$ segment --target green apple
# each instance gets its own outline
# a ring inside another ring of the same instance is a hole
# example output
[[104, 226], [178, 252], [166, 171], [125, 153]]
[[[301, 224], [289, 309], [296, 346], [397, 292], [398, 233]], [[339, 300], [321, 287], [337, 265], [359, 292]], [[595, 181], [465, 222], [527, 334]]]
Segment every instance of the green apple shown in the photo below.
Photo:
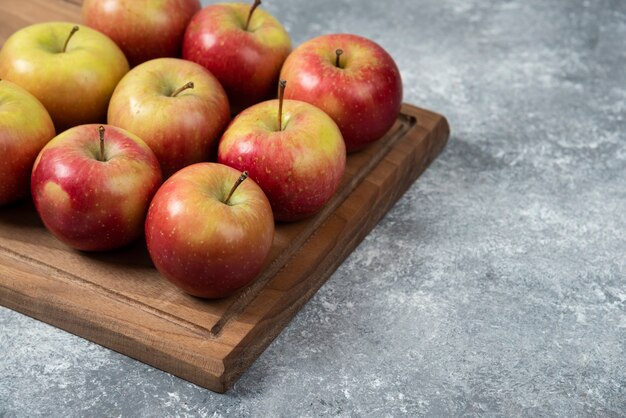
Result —
[[54, 125], [48, 113], [41, 103], [32, 95], [12, 82], [0, 79], [0, 205], [14, 201], [30, 194], [30, 176], [33, 164], [39, 152], [55, 135]]
[[61, 22], [50, 22], [28, 26], [14, 33], [6, 42], [0, 51], [0, 78], [12, 81], [25, 89], [38, 98], [48, 111], [58, 132], [77, 125], [105, 121], [108, 103], [115, 87], [119, 81], [129, 70], [129, 65], [123, 53], [113, 41], [103, 34], [85, 26]]

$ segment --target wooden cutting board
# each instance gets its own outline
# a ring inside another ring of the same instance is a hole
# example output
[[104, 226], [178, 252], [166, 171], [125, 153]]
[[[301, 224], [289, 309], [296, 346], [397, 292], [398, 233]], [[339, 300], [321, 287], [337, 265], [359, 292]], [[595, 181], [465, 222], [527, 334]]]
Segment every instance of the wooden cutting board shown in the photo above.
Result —
[[[263, 272], [252, 285], [229, 298], [216, 301], [207, 301], [188, 296], [169, 284], [154, 268], [145, 249], [145, 242], [138, 242], [125, 249], [99, 254], [82, 253], [72, 250], [56, 240], [45, 229], [29, 201], [0, 209], [0, 304], [63, 329], [217, 392], [224, 392], [264, 350], [300, 309], [443, 149], [449, 136], [449, 125], [443, 116], [405, 104], [396, 124], [385, 137], [365, 150], [349, 156], [346, 174], [338, 193], [322, 211], [312, 219], [292, 224], [278, 224], [270, 258]], [[0, 4], [0, 42], [17, 29], [31, 23], [50, 20], [80, 21], [80, 1], [50, 0], [3, 0]]]

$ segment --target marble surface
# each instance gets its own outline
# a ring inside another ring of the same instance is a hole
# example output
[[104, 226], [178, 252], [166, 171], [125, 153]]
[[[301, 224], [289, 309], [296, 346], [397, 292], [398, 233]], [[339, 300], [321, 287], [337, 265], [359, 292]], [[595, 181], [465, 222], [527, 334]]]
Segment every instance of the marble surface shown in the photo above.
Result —
[[297, 416], [626, 416], [626, 2], [618, 0], [386, 0], [266, 0], [266, 7], [288, 27], [295, 44], [322, 33], [353, 32], [377, 40], [396, 58], [405, 82], [405, 101], [438, 111], [449, 118], [453, 133], [446, 151], [389, 213], [229, 392], [221, 396], [17, 313], [0, 308], [0, 416]]

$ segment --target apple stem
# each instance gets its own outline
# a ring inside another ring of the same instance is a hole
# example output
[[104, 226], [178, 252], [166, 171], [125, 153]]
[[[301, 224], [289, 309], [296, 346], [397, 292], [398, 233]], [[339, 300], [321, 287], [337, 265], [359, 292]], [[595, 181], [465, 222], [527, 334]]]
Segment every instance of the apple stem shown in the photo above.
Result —
[[70, 40], [73, 36], [79, 29], [79, 27], [78, 26], [74, 26], [71, 30], [66, 40], [62, 50], [62, 53], [65, 53]]
[[340, 57], [343, 53], [344, 51], [341, 49], [336, 49], [335, 54], [336, 52], [336, 61], [335, 63], [336, 67], [341, 68], [342, 68], [340, 64]]
[[282, 114], [284, 97], [284, 93], [286, 86], [286, 80], [280, 80], [279, 83], [279, 95], [278, 99], [279, 99], [278, 120], [278, 125], [279, 131], [282, 131]]
[[187, 83], [173, 92], [170, 97], [175, 97], [179, 94], [185, 90], [194, 88], [194, 84], [193, 82], [189, 82]]
[[234, 184], [224, 202], [223, 203], [228, 205], [230, 199], [234, 193], [235, 191], [243, 181], [247, 179], [249, 175], [247, 171], [244, 171], [237, 180]]
[[244, 29], [246, 31], [247, 31], [253, 14], [256, 8], [260, 5], [261, 5], [261, 0], [255, 0], [253, 4], [250, 9], [247, 19]]
[[99, 128], [99, 136], [100, 150], [99, 161], [100, 161], [104, 162], [105, 160], [104, 139], [105, 130], [104, 126], [100, 125]]

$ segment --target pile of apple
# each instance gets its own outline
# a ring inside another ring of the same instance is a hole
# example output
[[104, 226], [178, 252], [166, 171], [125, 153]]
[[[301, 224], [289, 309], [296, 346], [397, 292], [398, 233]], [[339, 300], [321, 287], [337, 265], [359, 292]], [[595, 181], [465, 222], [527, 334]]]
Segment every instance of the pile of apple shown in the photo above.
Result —
[[68, 245], [82, 251], [107, 250], [124, 246], [145, 233], [147, 248], [156, 267], [165, 277], [191, 295], [209, 298], [223, 297], [250, 283], [257, 276], [269, 255], [276, 221], [297, 221], [316, 214], [331, 198], [340, 184], [346, 164], [346, 152], [356, 152], [384, 135], [396, 120], [403, 95], [400, 74], [392, 58], [377, 43], [351, 34], [326, 35], [307, 41], [292, 52], [289, 34], [275, 18], [257, 6], [262, 2], [218, 4], [202, 9], [198, 0], [168, 0], [144, 3], [135, 0], [84, 0], [82, 24], [54, 22], [32, 25], [12, 34], [0, 51], [0, 206], [31, 195], [37, 211], [49, 232]]

